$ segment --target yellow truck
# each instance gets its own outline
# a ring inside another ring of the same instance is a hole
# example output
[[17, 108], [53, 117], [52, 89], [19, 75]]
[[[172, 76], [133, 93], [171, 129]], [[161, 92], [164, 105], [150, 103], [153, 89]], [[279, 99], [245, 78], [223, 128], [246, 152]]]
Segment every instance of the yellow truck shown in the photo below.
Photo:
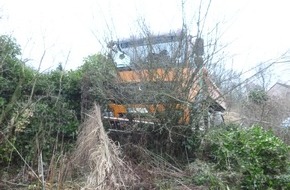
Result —
[[[207, 71], [203, 65], [203, 40], [200, 38], [195, 39], [193, 44], [191, 36], [185, 36], [182, 32], [162, 35], [149, 36], [145, 38], [133, 38], [109, 43], [110, 55], [115, 63], [118, 71], [117, 80], [116, 79], [117, 87], [112, 93], [114, 96], [108, 105], [108, 108], [104, 118], [110, 120], [113, 126], [122, 126], [120, 123], [126, 124], [127, 122], [144, 123], [152, 124], [158, 122], [163, 122], [161, 115], [167, 114], [169, 109], [180, 113], [176, 121], [177, 124], [190, 124], [191, 109], [190, 104], [197, 101], [200, 97], [211, 101], [208, 107], [211, 112], [223, 112], [226, 108], [224, 98], [219, 90], [209, 77]], [[169, 98], [174, 101], [168, 101]], [[162, 96], [162, 98], [155, 98], [158, 97]]]

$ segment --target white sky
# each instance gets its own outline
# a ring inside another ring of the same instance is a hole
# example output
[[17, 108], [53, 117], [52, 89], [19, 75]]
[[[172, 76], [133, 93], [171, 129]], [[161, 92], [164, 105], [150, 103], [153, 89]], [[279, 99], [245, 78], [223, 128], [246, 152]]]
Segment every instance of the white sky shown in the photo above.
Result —
[[[2, 18], [0, 22], [0, 34], [11, 34], [22, 47], [23, 59], [30, 58], [29, 64], [37, 68], [44, 50], [46, 54], [41, 69], [55, 68], [59, 62], [64, 63], [69, 53], [69, 59], [65, 69], [72, 69], [81, 65], [84, 57], [102, 50], [101, 42], [105, 37], [124, 38], [128, 37], [137, 30], [138, 24], [143, 18], [154, 33], [165, 33], [170, 30], [176, 30], [181, 28], [181, 0], [111, 0], [86, 0], [82, 1], [62, 0], [28, 0], [24, 1], [18, 0], [1, 0], [0, 5], [0, 14]], [[222, 35], [221, 44], [229, 44], [225, 51], [234, 57], [230, 60], [235, 68], [246, 69], [266, 60], [276, 57], [290, 49], [290, 28], [288, 19], [290, 18], [290, 1], [284, 0], [212, 0], [209, 14], [207, 18], [205, 29], [212, 28], [219, 22], [219, 30]], [[194, 0], [185, 0], [185, 16], [190, 27], [194, 31], [195, 24], [194, 19], [198, 10]], [[290, 68], [289, 63], [276, 67], [276, 78], [285, 81], [290, 80]]]

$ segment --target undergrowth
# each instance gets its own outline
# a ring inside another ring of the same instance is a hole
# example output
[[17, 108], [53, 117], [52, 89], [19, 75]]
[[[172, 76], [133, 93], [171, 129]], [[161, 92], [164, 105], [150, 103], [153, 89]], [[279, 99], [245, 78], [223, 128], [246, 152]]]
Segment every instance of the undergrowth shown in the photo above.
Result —
[[[193, 163], [192, 168], [202, 168], [195, 172], [193, 179], [194, 183], [206, 184], [214, 189], [219, 188], [223, 189], [227, 188], [234, 189], [290, 189], [289, 152], [289, 147], [282, 140], [275, 136], [272, 132], [264, 130], [262, 127], [257, 126], [253, 126], [249, 128], [244, 128], [232, 126], [228, 126], [227, 128], [216, 129], [209, 132], [205, 137], [202, 143], [199, 158], [204, 161], [200, 163], [197, 162]], [[201, 167], [201, 163], [204, 165]]]

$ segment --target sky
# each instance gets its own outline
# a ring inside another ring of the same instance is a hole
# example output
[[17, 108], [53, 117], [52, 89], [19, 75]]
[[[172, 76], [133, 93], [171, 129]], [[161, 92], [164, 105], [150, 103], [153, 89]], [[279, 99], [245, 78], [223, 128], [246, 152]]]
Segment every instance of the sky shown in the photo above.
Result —
[[[165, 33], [169, 31], [176, 31], [182, 27], [182, 17], [185, 17], [189, 28], [194, 34], [195, 30], [199, 4], [194, 0], [183, 0], [185, 6], [181, 7], [182, 0], [157, 0], [153, 1], [145, 0], [86, 0], [82, 1], [60, 0], [28, 0], [24, 1], [16, 0], [1, 0], [0, 5], [0, 34], [7, 34], [13, 36], [22, 47], [22, 59], [28, 59], [28, 64], [36, 68], [41, 64], [41, 70], [54, 69], [59, 63], [63, 63], [66, 69], [74, 69], [80, 66], [86, 56], [105, 50], [105, 41], [111, 39], [126, 38], [139, 31], [140, 25], [145, 22], [154, 33]], [[218, 33], [221, 45], [227, 45], [224, 49], [229, 58], [227, 64], [236, 69], [244, 71], [268, 60], [276, 58], [290, 49], [290, 28], [287, 24], [290, 17], [290, 1], [284, 0], [212, 0], [204, 27], [204, 34], [218, 26]], [[274, 70], [274, 79], [290, 83], [290, 63], [277, 64]], [[203, 0], [202, 15], [206, 12], [208, 0]], [[42, 62], [41, 57], [46, 53]]]

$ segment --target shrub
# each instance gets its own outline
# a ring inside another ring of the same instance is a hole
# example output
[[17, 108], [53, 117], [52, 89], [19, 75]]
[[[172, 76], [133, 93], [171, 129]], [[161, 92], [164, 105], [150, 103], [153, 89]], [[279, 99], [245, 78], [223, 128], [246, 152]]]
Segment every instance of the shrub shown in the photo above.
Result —
[[202, 156], [215, 165], [216, 172], [237, 172], [243, 175], [235, 181], [240, 181], [237, 188], [248, 189], [261, 189], [266, 187], [277, 189], [290, 187], [290, 178], [286, 179], [289, 174], [289, 146], [283, 143], [278, 137], [274, 136], [272, 132], [266, 131], [262, 128], [258, 126], [253, 126], [250, 128], [231, 127], [226, 129], [217, 129], [212, 131], [206, 135], [204, 142], [202, 146], [203, 152]]
[[262, 90], [254, 90], [250, 92], [249, 95], [249, 99], [254, 103], [260, 105], [266, 101], [268, 100], [268, 96], [266, 92]]

